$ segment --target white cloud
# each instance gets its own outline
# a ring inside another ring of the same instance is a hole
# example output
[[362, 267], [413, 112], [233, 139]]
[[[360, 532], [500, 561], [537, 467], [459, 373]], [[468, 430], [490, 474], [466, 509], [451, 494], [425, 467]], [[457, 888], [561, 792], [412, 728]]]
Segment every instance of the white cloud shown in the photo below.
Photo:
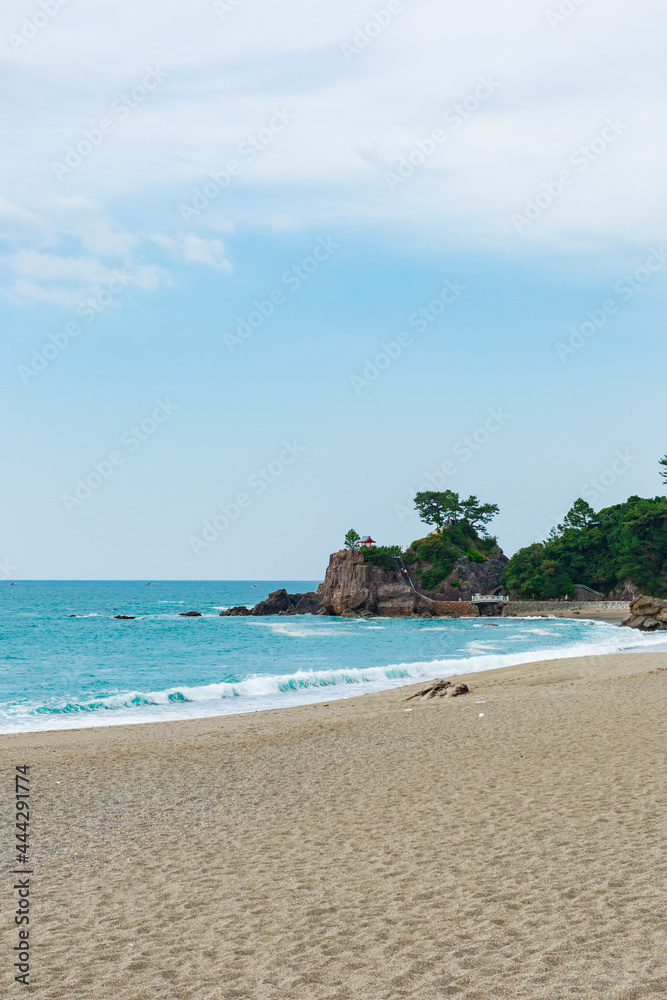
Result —
[[169, 286], [171, 282], [168, 271], [158, 266], [152, 265], [136, 265], [127, 267], [132, 276], [133, 283], [145, 291], [153, 291], [162, 284]]
[[[177, 241], [181, 258], [223, 271], [228, 257], [203, 231], [230, 226], [280, 226], [281, 218], [298, 228], [338, 224], [397, 232], [409, 228], [430, 244], [507, 248], [526, 253], [535, 242], [557, 249], [575, 244], [647, 242], [667, 227], [667, 204], [662, 197], [665, 126], [663, 41], [667, 12], [656, 5], [630, 6], [622, 0], [581, 4], [562, 26], [551, 28], [545, 14], [556, 2], [478, 0], [473, 4], [403, 3], [403, 12], [348, 63], [340, 48], [371, 15], [367, 0], [347, 0], [314, 8], [310, 0], [241, 3], [221, 21], [211, 3], [185, 6], [181, 0], [140, 0], [123, 10], [105, 0], [88, 0], [85, 6], [69, 5], [31, 42], [9, 57], [19, 99], [7, 111], [6, 198], [25, 207], [11, 221], [17, 231], [75, 235], [89, 253], [101, 256], [136, 252], [138, 231], [157, 228]], [[512, 213], [564, 167], [575, 147], [592, 139], [609, 115], [628, 121], [628, 132], [519, 240], [510, 222]], [[72, 176], [60, 182], [49, 174], [49, 163], [87, 129], [96, 128], [113, 96], [131, 88], [148, 64], [166, 69], [167, 80], [114, 131]], [[501, 86], [399, 190], [389, 191], [381, 172], [441, 124], [444, 112], [473, 92], [480, 75], [494, 74]], [[179, 203], [234, 157], [243, 165], [224, 195], [224, 219], [218, 220], [222, 197], [191, 224], [201, 244], [177, 237]], [[265, 127], [276, 107], [291, 109], [297, 119], [251, 160], [239, 155], [238, 143]], [[0, 16], [6, 32], [16, 30], [17, 16], [6, 8]]]
[[151, 239], [164, 249], [179, 257], [184, 261], [190, 263], [202, 264], [216, 270], [225, 271], [231, 270], [231, 263], [227, 256], [225, 247], [221, 241], [214, 239], [201, 238], [193, 234], [181, 235], [176, 239], [165, 234], [152, 234]]
[[225, 248], [219, 240], [211, 239], [202, 239], [193, 234], [189, 234], [183, 238], [182, 242], [184, 259], [189, 262], [204, 264], [214, 269], [223, 271], [232, 269], [230, 262], [225, 255]]
[[42, 302], [69, 308], [78, 305], [81, 300], [81, 294], [73, 290], [68, 290], [61, 287], [53, 287], [47, 288], [30, 280], [15, 279], [10, 283], [8, 299], [15, 305], [21, 306], [27, 301]]
[[[28, 301], [40, 301], [62, 306], [77, 305], [85, 294], [112, 281], [117, 265], [107, 265], [97, 258], [61, 256], [51, 252], [41, 252], [34, 250], [21, 250], [5, 256], [5, 261], [12, 276], [9, 284], [8, 297], [14, 304], [21, 305]], [[130, 274], [134, 286], [151, 293], [160, 286], [171, 284], [169, 272], [157, 265], [139, 264], [127, 259], [122, 264], [123, 270]]]
[[269, 224], [273, 232], [283, 232], [299, 230], [301, 226], [297, 221], [285, 214], [279, 214], [274, 216], [269, 220]]
[[42, 280], [63, 279], [71, 279], [91, 285], [101, 284], [110, 279], [111, 275], [111, 269], [105, 266], [98, 260], [94, 258], [84, 258], [62, 257], [52, 253], [43, 253], [33, 250], [23, 250], [8, 256], [8, 262], [13, 271], [20, 276]]

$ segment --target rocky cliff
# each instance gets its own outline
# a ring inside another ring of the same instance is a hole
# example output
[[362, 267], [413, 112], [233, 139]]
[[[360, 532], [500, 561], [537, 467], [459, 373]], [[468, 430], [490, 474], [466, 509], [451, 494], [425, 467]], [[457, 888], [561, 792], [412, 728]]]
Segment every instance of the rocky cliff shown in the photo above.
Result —
[[253, 608], [238, 606], [221, 612], [221, 616], [314, 614], [353, 617], [383, 616], [394, 617], [432, 617], [440, 615], [469, 615], [476, 612], [469, 603], [474, 593], [493, 593], [500, 587], [500, 578], [508, 560], [497, 547], [487, 560], [480, 562], [468, 557], [458, 559], [448, 577], [428, 593], [423, 593], [423, 577], [433, 571], [430, 562], [418, 561], [409, 565], [409, 572], [416, 590], [402, 577], [400, 570], [367, 563], [361, 551], [344, 549], [331, 555], [324, 580], [315, 593], [290, 594], [284, 589], [273, 592]]
[[417, 595], [404, 581], [398, 571], [388, 571], [378, 566], [365, 564], [361, 551], [343, 549], [331, 555], [324, 581], [318, 588], [317, 595], [319, 601], [329, 614], [348, 616], [368, 616], [372, 615], [406, 617], [418, 614], [429, 616], [433, 614], [431, 603]]
[[432, 567], [427, 563], [413, 563], [408, 568], [417, 592], [413, 590], [397, 570], [388, 570], [380, 566], [366, 564], [362, 552], [344, 549], [331, 555], [324, 582], [317, 589], [317, 598], [330, 615], [369, 615], [407, 617], [415, 615], [429, 617], [440, 614], [456, 613], [456, 604], [461, 602], [461, 611], [470, 614], [469, 599], [476, 593], [493, 593], [500, 587], [500, 579], [508, 560], [499, 549], [486, 562], [477, 562], [467, 557], [457, 559], [453, 571], [436, 589], [422, 594], [422, 575], [428, 573]]
[[[470, 601], [475, 593], [494, 594], [500, 590], [501, 578], [509, 560], [497, 546], [486, 562], [476, 562], [465, 556], [457, 560], [451, 573], [444, 581], [435, 588], [426, 592], [437, 601]], [[427, 590], [424, 579], [432, 568], [428, 562], [417, 562], [408, 566], [417, 590]]]

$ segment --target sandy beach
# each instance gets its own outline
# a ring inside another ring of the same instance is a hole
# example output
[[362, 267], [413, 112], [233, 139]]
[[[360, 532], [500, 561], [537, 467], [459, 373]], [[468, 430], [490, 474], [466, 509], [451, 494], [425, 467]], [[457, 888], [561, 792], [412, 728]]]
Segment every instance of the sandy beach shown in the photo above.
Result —
[[[470, 675], [470, 694], [457, 698], [405, 702], [420, 686], [311, 706], [183, 722], [3, 736], [0, 745], [7, 790], [16, 764], [30, 764], [34, 860], [32, 997], [42, 1000], [233, 1000], [376, 1000], [462, 998], [657, 1000], [667, 994], [666, 835], [667, 797], [665, 720], [667, 652], [550, 661]], [[13, 899], [5, 876], [3, 996], [23, 988], [12, 983]], [[5, 845], [12, 845], [9, 793], [5, 794]]]

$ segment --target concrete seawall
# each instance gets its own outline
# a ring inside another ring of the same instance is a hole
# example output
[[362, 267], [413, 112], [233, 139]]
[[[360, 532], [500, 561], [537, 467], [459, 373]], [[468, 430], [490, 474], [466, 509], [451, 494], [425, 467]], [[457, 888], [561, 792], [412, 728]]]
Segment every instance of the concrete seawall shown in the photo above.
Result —
[[[528, 615], [547, 615], [574, 611], [594, 613], [599, 613], [607, 611], [622, 611], [630, 613], [630, 607], [629, 602], [617, 601], [601, 601], [597, 602], [575, 601], [512, 601], [502, 605], [502, 616], [510, 616], [520, 617]], [[437, 616], [464, 617], [481, 617], [478, 606], [468, 601], [435, 601], [432, 606]]]
[[617, 601], [600, 601], [596, 602], [574, 601], [511, 601], [503, 606], [503, 616], [520, 616], [528, 614], [554, 614], [558, 612], [584, 611], [593, 612], [600, 612], [612, 610], [629, 612], [629, 602]]

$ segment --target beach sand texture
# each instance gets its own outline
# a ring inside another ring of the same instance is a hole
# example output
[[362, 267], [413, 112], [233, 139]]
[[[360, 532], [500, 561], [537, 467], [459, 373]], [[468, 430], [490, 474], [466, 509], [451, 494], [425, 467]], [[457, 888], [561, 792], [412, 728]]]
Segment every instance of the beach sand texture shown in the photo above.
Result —
[[[11, 859], [10, 785], [15, 764], [31, 764], [34, 848], [33, 955], [31, 997], [43, 1000], [246, 1000], [380, 1000], [454, 998], [661, 1000], [667, 995], [667, 732], [667, 654], [651, 653], [552, 661], [469, 675], [470, 694], [457, 698], [405, 702], [422, 685], [321, 705], [191, 721], [0, 737], [4, 773], [5, 857]], [[13, 900], [5, 877], [3, 996], [25, 989], [12, 982]]]

